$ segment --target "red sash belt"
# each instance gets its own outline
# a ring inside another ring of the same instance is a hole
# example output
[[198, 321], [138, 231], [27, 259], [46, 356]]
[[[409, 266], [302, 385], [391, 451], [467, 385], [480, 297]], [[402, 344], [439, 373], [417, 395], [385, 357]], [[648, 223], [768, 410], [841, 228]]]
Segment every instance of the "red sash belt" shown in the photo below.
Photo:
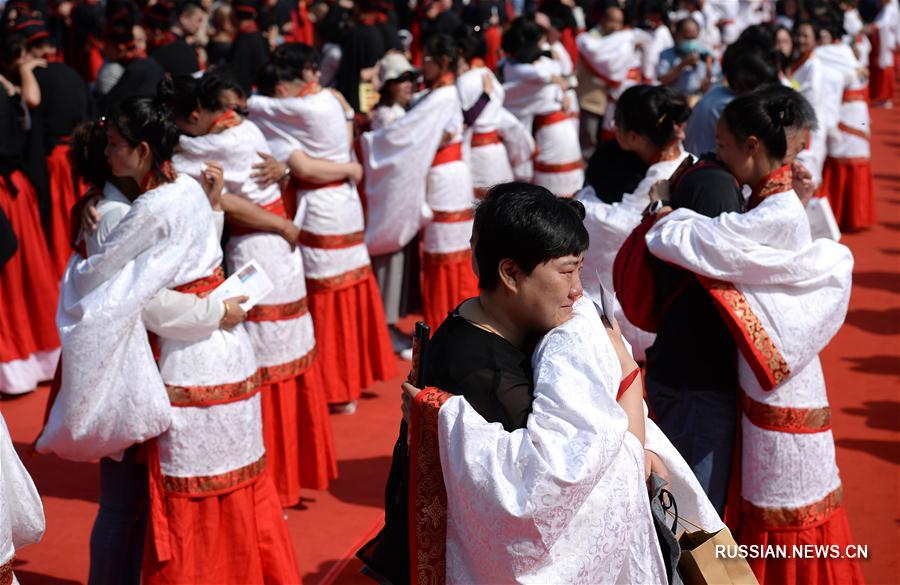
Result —
[[743, 413], [753, 425], [768, 430], [796, 434], [806, 434], [823, 432], [831, 428], [831, 411], [829, 406], [817, 408], [800, 408], [773, 406], [754, 400], [745, 394], [742, 398]]
[[214, 289], [224, 282], [224, 272], [221, 267], [217, 267], [211, 276], [203, 277], [176, 287], [174, 289], [175, 291], [188, 294], [194, 294], [201, 298], [208, 296]]
[[299, 238], [299, 243], [304, 246], [313, 248], [328, 249], [341, 249], [350, 247], [364, 243], [364, 231], [345, 234], [329, 235], [321, 235], [306, 231], [301, 231]]
[[[260, 205], [261, 208], [269, 212], [287, 218], [283, 197], [279, 197], [271, 203]], [[253, 227], [234, 225], [230, 225], [229, 227], [231, 236], [242, 236], [260, 232], [261, 231]]]
[[466, 221], [474, 219], [474, 211], [471, 207], [460, 211], [433, 211], [433, 222], [442, 223], [449, 223]]
[[537, 115], [534, 117], [533, 128], [534, 131], [544, 127], [564, 121], [572, 117], [569, 113], [562, 111], [559, 111], [544, 115]]
[[462, 144], [458, 142], [456, 143], [449, 144], [438, 149], [432, 162], [431, 166], [434, 167], [448, 163], [462, 160]]
[[485, 133], [474, 133], [471, 140], [471, 147], [474, 148], [502, 143], [499, 134], [496, 130]]
[[558, 164], [535, 161], [533, 167], [535, 171], [545, 173], [562, 173], [582, 169], [584, 166], [584, 162], [580, 160], [567, 163], [560, 163]]
[[313, 190], [339, 187], [345, 184], [348, 180], [343, 179], [322, 184], [300, 179], [296, 179], [298, 190]]
[[842, 102], [846, 103], [850, 102], [863, 101], [863, 102], [868, 101], [868, 88], [862, 88], [860, 89], [849, 89], [844, 91], [842, 97]]
[[826, 495], [823, 499], [813, 503], [797, 507], [781, 507], [773, 508], [756, 506], [745, 499], [742, 503], [742, 523], [746, 517], [746, 522], [770, 528], [806, 528], [821, 525], [826, 521], [841, 507], [842, 499], [842, 485]]
[[858, 129], [847, 125], [842, 122], [838, 124], [838, 129], [843, 132], [865, 139], [869, 139], [869, 134], [863, 130]]

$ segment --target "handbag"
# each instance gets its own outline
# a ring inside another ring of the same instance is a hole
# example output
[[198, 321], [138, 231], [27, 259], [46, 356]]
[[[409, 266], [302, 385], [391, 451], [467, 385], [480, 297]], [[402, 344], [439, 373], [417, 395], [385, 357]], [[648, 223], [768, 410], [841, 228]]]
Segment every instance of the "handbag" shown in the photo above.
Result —
[[[730, 532], [727, 528], [711, 533], [684, 519], [677, 517], [677, 513], [666, 512], [675, 518], [675, 523], [690, 525], [696, 531], [688, 531], [686, 526], [678, 541], [682, 553], [678, 562], [678, 571], [684, 585], [758, 585], [758, 581], [745, 557], [735, 553], [739, 548]], [[718, 554], [716, 550], [722, 551], [732, 551], [732, 553]]]
[[[681, 554], [681, 550], [676, 534], [678, 515], [676, 501], [670, 492], [663, 487], [668, 483], [654, 472], [650, 478], [650, 506], [655, 528], [664, 562], [669, 585], [682, 585], [683, 582], [678, 572], [679, 561]], [[667, 513], [671, 515], [670, 509], [674, 509], [674, 520], [670, 527], [667, 520]]]

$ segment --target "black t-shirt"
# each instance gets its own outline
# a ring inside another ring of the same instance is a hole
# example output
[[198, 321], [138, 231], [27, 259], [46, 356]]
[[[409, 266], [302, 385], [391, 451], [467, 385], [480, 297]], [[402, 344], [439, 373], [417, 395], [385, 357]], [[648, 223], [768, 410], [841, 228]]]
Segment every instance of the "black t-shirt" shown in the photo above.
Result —
[[[667, 386], [712, 390], [734, 391], [737, 383], [737, 358], [735, 342], [706, 289], [686, 271], [657, 260], [654, 275], [657, 307], [661, 306], [687, 278], [687, 285], [671, 304], [662, 318], [655, 342], [647, 351], [647, 377]], [[671, 201], [673, 208], [687, 208], [713, 218], [725, 212], [740, 212], [743, 208], [743, 200], [739, 186], [732, 175], [721, 166], [707, 166], [690, 171], [676, 186]]]
[[[508, 432], [525, 427], [533, 398], [533, 375], [530, 356], [499, 336], [481, 329], [462, 318], [456, 309], [439, 327], [429, 344], [425, 367], [425, 384], [462, 396], [489, 422], [500, 422]], [[408, 481], [409, 457], [406, 440], [407, 429], [404, 422], [393, 450], [392, 464], [385, 491], [385, 528], [356, 554], [370, 569], [380, 574], [394, 585], [406, 585], [410, 582], [409, 567]]]
[[613, 139], [604, 142], [598, 145], [588, 162], [585, 174], [585, 184], [593, 187], [598, 197], [606, 203], [611, 204], [621, 202], [624, 194], [634, 192], [638, 185], [645, 177], [648, 167], [637, 154], [624, 150], [619, 146], [618, 141]]

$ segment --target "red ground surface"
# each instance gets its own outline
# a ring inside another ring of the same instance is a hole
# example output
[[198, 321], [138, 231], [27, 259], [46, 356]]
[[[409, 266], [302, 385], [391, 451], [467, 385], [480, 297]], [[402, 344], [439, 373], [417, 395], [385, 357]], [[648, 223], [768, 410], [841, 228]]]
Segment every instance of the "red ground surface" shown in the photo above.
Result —
[[[868, 545], [869, 559], [862, 564], [868, 583], [891, 584], [900, 582], [900, 397], [900, 110], [873, 110], [873, 160], [878, 199], [879, 226], [861, 233], [845, 235], [843, 242], [852, 247], [856, 260], [853, 295], [845, 326], [822, 355], [834, 417], [834, 431], [847, 508], [856, 544]], [[380, 527], [383, 489], [399, 418], [399, 379], [377, 385], [364, 395], [356, 415], [332, 417], [341, 477], [325, 492], [307, 492], [300, 508], [287, 511], [288, 522], [306, 585], [333, 583], [367, 583], [351, 553]], [[34, 478], [44, 502], [48, 526], [42, 543], [20, 551], [14, 569], [23, 585], [85, 583], [88, 570], [88, 540], [97, 505], [98, 485], [96, 464], [71, 463], [51, 456], [32, 456], [28, 448], [38, 431], [48, 391], [44, 387], [31, 395], [0, 401], [0, 409], [7, 422], [19, 453]]]

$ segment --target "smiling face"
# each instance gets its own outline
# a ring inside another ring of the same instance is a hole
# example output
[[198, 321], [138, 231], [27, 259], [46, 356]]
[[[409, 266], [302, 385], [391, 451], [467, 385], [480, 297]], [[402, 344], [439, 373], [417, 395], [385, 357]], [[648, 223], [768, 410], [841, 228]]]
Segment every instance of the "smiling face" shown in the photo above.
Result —
[[796, 44], [798, 52], [802, 55], [807, 53], [815, 48], [816, 44], [816, 39], [815, 30], [812, 25], [804, 24], [797, 29], [796, 35]]
[[[520, 271], [515, 275], [515, 298], [516, 312], [531, 332], [541, 334], [564, 323], [571, 317], [574, 303], [583, 293], [581, 282], [581, 270], [584, 254], [578, 254], [552, 259], [538, 265], [527, 275]], [[500, 269], [504, 269], [503, 262]]]

